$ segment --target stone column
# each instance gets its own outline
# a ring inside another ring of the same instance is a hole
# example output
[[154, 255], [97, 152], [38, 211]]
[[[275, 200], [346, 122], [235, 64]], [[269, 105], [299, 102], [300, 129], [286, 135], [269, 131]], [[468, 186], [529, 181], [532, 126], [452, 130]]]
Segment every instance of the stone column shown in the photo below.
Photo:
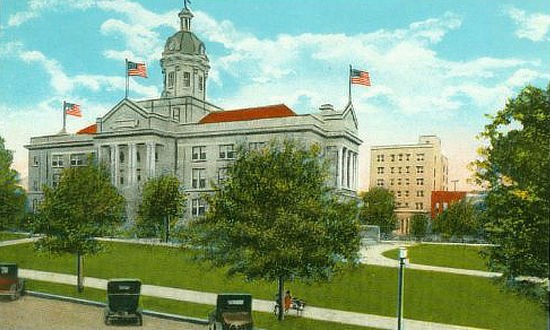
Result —
[[112, 159], [114, 158], [114, 163], [113, 162], [112, 167], [114, 170], [114, 174], [113, 179], [114, 177], [114, 186], [119, 186], [120, 165], [119, 159], [120, 155], [120, 148], [118, 144], [113, 145], [114, 156]]
[[114, 145], [109, 145], [110, 161], [110, 165], [109, 163], [110, 168], [111, 178], [111, 183], [116, 186], [115, 175], [115, 171], [116, 155]]
[[155, 143], [153, 142], [147, 142], [146, 146], [147, 150], [147, 157], [146, 155], [147, 162], [146, 167], [147, 177], [150, 178], [155, 176]]
[[131, 185], [136, 184], [137, 180], [136, 180], [137, 158], [137, 147], [135, 143], [129, 143], [128, 146], [128, 184]]
[[342, 175], [342, 180], [341, 184], [342, 188], [346, 186], [346, 160], [347, 150], [344, 146], [342, 149], [342, 171], [341, 169]]

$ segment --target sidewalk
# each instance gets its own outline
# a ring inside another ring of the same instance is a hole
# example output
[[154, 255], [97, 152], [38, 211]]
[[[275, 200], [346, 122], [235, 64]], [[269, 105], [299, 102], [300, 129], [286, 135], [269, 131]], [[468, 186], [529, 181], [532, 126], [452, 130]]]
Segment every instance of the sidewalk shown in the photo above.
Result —
[[[302, 317], [318, 320], [385, 329], [395, 329], [397, 325], [395, 317], [390, 317], [329, 309], [309, 306], [307, 306]], [[213, 293], [203, 292], [174, 288], [143, 284], [141, 293], [148, 296], [202, 304], [215, 305], [217, 294]], [[74, 285], [76, 282], [76, 276], [72, 275], [23, 269], [19, 270], [21, 276], [28, 279]], [[477, 329], [474, 328], [406, 319], [404, 319], [407, 329], [416, 330], [426, 329], [449, 330], [454, 330]], [[272, 313], [274, 306], [274, 302], [270, 301], [253, 299], [253, 309], [256, 311]], [[106, 290], [108, 280], [89, 277], [84, 277], [84, 285], [87, 287]]]

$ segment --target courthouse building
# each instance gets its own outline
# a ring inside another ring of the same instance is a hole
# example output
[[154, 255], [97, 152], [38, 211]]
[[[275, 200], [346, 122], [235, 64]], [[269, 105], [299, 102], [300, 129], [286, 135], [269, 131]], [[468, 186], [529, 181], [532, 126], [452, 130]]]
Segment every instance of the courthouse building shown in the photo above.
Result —
[[416, 213], [428, 214], [431, 210], [431, 201], [432, 191], [448, 191], [448, 161], [441, 151], [441, 141], [437, 136], [433, 135], [420, 136], [418, 144], [411, 144], [376, 146], [371, 146], [370, 181], [370, 187], [383, 187], [395, 193], [396, 213], [399, 219], [399, 234], [405, 234], [410, 232], [410, 218]]
[[64, 167], [84, 166], [90, 153], [110, 168], [112, 182], [126, 198], [128, 218], [133, 218], [140, 200], [143, 183], [149, 178], [164, 175], [174, 175], [180, 180], [181, 188], [189, 194], [188, 216], [198, 215], [204, 212], [206, 206], [200, 195], [212, 190], [212, 183], [223, 179], [231, 162], [235, 156], [236, 146], [243, 144], [251, 148], [260, 148], [273, 139], [294, 138], [307, 144], [318, 143], [331, 163], [330, 183], [343, 193], [355, 194], [357, 188], [358, 152], [361, 141], [358, 137], [358, 123], [352, 103], [341, 109], [336, 109], [330, 104], [323, 105], [312, 114], [299, 115], [284, 104], [271, 105], [228, 111], [208, 102], [206, 96], [209, 61], [204, 45], [191, 30], [192, 13], [186, 7], [178, 14], [181, 22], [180, 30], [167, 39], [160, 64], [164, 78], [163, 94], [158, 98], [136, 101], [125, 98], [109, 110], [92, 125], [72, 134], [62, 133], [31, 138], [30, 144], [26, 146], [29, 152], [29, 198], [34, 210], [43, 197], [42, 185], [57, 186]]

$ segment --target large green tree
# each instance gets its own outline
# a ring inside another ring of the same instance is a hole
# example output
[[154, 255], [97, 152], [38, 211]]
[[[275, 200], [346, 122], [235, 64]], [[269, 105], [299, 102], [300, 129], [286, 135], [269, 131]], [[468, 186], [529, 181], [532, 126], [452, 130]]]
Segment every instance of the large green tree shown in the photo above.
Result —
[[[209, 204], [206, 215], [191, 222], [189, 227], [194, 245], [200, 248], [204, 257], [219, 265], [226, 265], [230, 274], [243, 274], [249, 279], [263, 279], [269, 281], [278, 281], [279, 297], [283, 296], [284, 281], [299, 278], [307, 280], [327, 280], [344, 266], [355, 263], [360, 242], [359, 235], [360, 224], [357, 219], [357, 206], [355, 200], [344, 201], [327, 184], [328, 176], [327, 167], [322, 157], [320, 148], [316, 145], [306, 147], [293, 140], [280, 142], [272, 141], [268, 147], [258, 150], [238, 149], [237, 158], [228, 171], [228, 177], [212, 196], [206, 198]], [[279, 319], [283, 318], [282, 308], [280, 308]]]
[[448, 236], [454, 236], [458, 237], [469, 236], [479, 236], [482, 224], [482, 215], [478, 207], [466, 199], [462, 199], [451, 204], [448, 209], [438, 215], [434, 220], [433, 227], [433, 231]]
[[138, 211], [139, 216], [136, 225], [141, 236], [157, 236], [167, 242], [169, 239], [170, 228], [178, 218], [183, 215], [186, 196], [180, 189], [178, 179], [172, 176], [161, 176], [147, 181], [143, 188], [143, 198]]
[[11, 168], [13, 160], [13, 156], [12, 151], [6, 149], [4, 139], [0, 136], [0, 230], [12, 227], [14, 227], [23, 216], [25, 208], [26, 195], [22, 187], [18, 183], [18, 175], [15, 170]]
[[480, 150], [481, 158], [475, 162], [477, 182], [487, 187], [486, 208], [487, 221], [486, 230], [488, 240], [497, 245], [489, 249], [488, 253], [491, 269], [501, 271], [510, 279], [520, 275], [548, 277], [550, 198], [550, 83], [545, 90], [531, 86], [526, 87], [514, 98], [508, 100], [504, 108], [490, 117], [491, 121], [479, 136], [487, 140], [487, 146]]
[[77, 287], [80, 292], [83, 288], [82, 281], [82, 259], [83, 255], [99, 253], [102, 249], [101, 244], [94, 238], [112, 233], [121, 222], [123, 218], [124, 206], [124, 200], [115, 187], [111, 185], [108, 171], [103, 167], [97, 167], [91, 158], [88, 166], [64, 168], [59, 184], [56, 188], [44, 187], [44, 198], [34, 223], [35, 232], [45, 235], [35, 242], [35, 247], [39, 250], [54, 253], [69, 253], [77, 256]]
[[410, 231], [411, 235], [417, 239], [420, 239], [426, 236], [428, 229], [428, 217], [424, 214], [414, 214], [411, 218], [411, 226]]
[[362, 194], [362, 206], [360, 212], [360, 219], [363, 224], [379, 226], [382, 234], [389, 235], [397, 228], [398, 221], [395, 212], [395, 195], [390, 191], [381, 187], [374, 187]]

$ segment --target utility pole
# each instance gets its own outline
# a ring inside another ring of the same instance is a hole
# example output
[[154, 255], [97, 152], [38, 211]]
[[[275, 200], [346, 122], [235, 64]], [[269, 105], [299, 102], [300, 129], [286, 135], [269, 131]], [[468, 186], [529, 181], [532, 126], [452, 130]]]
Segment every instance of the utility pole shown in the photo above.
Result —
[[398, 324], [397, 330], [403, 330], [403, 299], [404, 291], [403, 293], [404, 272], [404, 268], [405, 262], [407, 258], [407, 251], [405, 247], [399, 247], [399, 261], [398, 284], [398, 308], [397, 312]]

